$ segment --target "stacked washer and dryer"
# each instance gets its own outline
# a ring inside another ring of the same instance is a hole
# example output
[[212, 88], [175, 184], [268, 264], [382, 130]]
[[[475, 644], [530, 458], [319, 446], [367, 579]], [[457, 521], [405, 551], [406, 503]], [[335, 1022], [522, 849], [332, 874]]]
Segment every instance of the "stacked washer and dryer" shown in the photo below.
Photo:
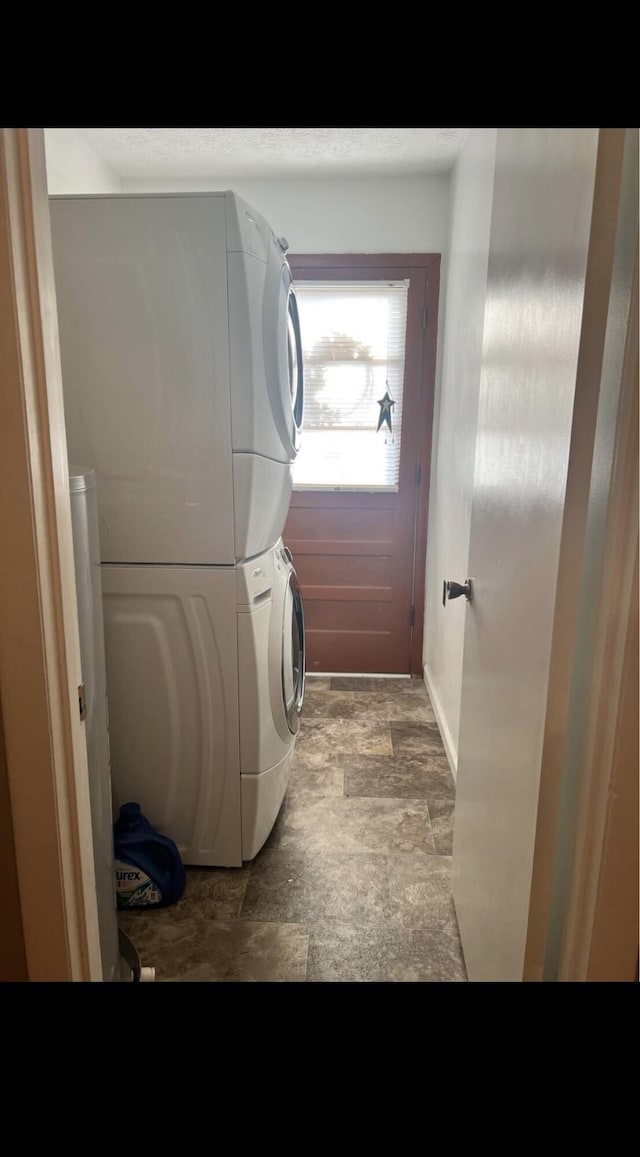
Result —
[[304, 692], [304, 630], [302, 602], [291, 558], [281, 539], [291, 494], [291, 467], [298, 449], [303, 407], [302, 360], [298, 316], [284, 239], [277, 239], [264, 219], [232, 192], [208, 194], [76, 196], [51, 197], [52, 231], [69, 458], [94, 468], [98, 493], [112, 782], [115, 807], [135, 799], [153, 824], [176, 841], [186, 865], [237, 866], [255, 856], [270, 833], [287, 786]]

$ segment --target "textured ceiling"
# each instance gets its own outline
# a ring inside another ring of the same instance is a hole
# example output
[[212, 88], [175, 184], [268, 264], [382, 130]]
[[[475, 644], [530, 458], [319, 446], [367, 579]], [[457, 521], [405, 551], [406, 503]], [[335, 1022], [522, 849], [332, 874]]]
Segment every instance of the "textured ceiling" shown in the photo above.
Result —
[[386, 175], [444, 173], [451, 168], [470, 130], [458, 128], [85, 128], [77, 130], [102, 158], [122, 177], [189, 177], [307, 175], [373, 174]]

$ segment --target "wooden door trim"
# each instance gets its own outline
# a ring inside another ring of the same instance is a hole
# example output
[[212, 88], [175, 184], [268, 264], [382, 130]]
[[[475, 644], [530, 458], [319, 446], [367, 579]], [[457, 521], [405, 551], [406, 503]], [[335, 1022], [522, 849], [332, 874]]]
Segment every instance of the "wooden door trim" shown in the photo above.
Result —
[[0, 573], [0, 675], [4, 745], [26, 966], [29, 981], [102, 980], [85, 734], [78, 707], [80, 656], [68, 472], [47, 189], [43, 129], [0, 129], [0, 356], [4, 370], [0, 422], [0, 522], [3, 527]]
[[638, 253], [636, 248], [634, 276], [603, 556], [605, 560], [597, 618], [596, 638], [580, 796], [578, 806], [575, 843], [559, 971], [560, 981], [637, 981], [638, 955], [638, 439]]
[[[441, 255], [435, 253], [371, 254], [288, 254], [288, 261], [295, 278], [321, 279], [322, 271], [334, 276], [342, 271], [383, 269], [396, 271], [418, 269], [426, 271], [426, 326], [422, 348], [421, 399], [422, 403], [421, 436], [417, 466], [420, 472], [416, 498], [416, 528], [414, 538], [413, 583], [413, 602], [415, 621], [411, 637], [410, 674], [414, 677], [422, 678], [422, 660], [424, 629], [426, 562], [428, 535], [429, 488], [431, 468], [438, 320]], [[327, 495], [320, 496], [311, 491], [295, 491], [297, 504], [312, 506], [326, 501]]]
[[[566, 917], [569, 928], [585, 901], [576, 884], [579, 860], [581, 887], [592, 887], [593, 843], [585, 856], [584, 814], [589, 791], [608, 790], [613, 756], [605, 744], [595, 757], [595, 743], [605, 741], [593, 734], [601, 715], [609, 720], [618, 700], [621, 656], [605, 650], [605, 638], [610, 642], [624, 617], [637, 540], [637, 490], [627, 480], [621, 485], [615, 464], [611, 475], [599, 594], [593, 596], [597, 624], [589, 664], [589, 688], [586, 694], [584, 747], [574, 772], [569, 761], [568, 733], [575, 682], [574, 666], [579, 627], [579, 608], [589, 511], [593, 498], [594, 453], [605, 370], [623, 353], [624, 335], [615, 328], [619, 308], [611, 310], [611, 299], [631, 302], [627, 343], [632, 340], [633, 321], [637, 321], [637, 285], [633, 284], [634, 268], [628, 254], [629, 233], [637, 247], [637, 219], [624, 204], [637, 204], [637, 194], [624, 193], [630, 180], [637, 181], [637, 155], [631, 166], [625, 158], [625, 129], [603, 129], [599, 134], [578, 362], [561, 539], [537, 809], [536, 828], [523, 978], [528, 982], [557, 978], [560, 929]], [[636, 454], [630, 477], [637, 468], [637, 351], [630, 363], [628, 348], [621, 380], [614, 459]], [[614, 554], [621, 519], [628, 518], [630, 510], [636, 538], [626, 542], [627, 555]], [[581, 849], [565, 871], [575, 876], [560, 884], [561, 847], [569, 846], [573, 838]], [[577, 797], [569, 829], [568, 789], [574, 775]], [[626, 240], [622, 248], [617, 237], [623, 228]], [[579, 979], [566, 971], [562, 979]], [[635, 433], [635, 452], [628, 439]], [[635, 363], [636, 379], [630, 382]], [[636, 410], [632, 415], [634, 390]]]
[[[425, 387], [423, 395], [422, 436], [419, 463], [421, 473], [417, 499], [414, 571], [414, 593], [415, 623], [411, 643], [411, 676], [423, 678], [423, 644], [425, 609], [426, 560], [428, 537], [429, 491], [431, 469], [438, 321], [440, 269], [440, 257], [436, 262], [430, 263], [426, 289], [427, 325], [423, 347], [423, 369], [422, 376]], [[427, 340], [430, 333], [433, 340]]]

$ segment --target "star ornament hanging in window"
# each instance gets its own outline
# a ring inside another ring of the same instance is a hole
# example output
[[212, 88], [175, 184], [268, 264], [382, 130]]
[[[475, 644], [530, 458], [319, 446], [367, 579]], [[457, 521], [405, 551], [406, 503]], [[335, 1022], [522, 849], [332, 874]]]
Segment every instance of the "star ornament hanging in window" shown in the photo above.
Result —
[[380, 412], [376, 432], [379, 432], [383, 424], [387, 425], [391, 433], [392, 431], [392, 418], [391, 409], [396, 403], [391, 397], [387, 388], [383, 398], [376, 403], [380, 406]]

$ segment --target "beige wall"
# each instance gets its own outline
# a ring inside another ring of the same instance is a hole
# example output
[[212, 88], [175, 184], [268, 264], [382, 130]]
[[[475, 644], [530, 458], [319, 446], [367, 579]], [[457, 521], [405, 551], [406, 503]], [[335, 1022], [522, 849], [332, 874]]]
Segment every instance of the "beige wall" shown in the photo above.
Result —
[[156, 180], [148, 181], [124, 179], [121, 190], [131, 192], [193, 191], [231, 188], [265, 216], [277, 235], [285, 235], [293, 252], [329, 253], [334, 252], [443, 252], [447, 240], [449, 183], [448, 176], [418, 177], [333, 177], [310, 179], [300, 177], [274, 178], [238, 178], [231, 176], [213, 181], [198, 179], [183, 181]]
[[44, 130], [48, 190], [50, 194], [77, 193], [101, 193], [118, 192], [121, 184], [119, 177], [82, 136], [79, 130], [72, 128], [54, 128]]
[[259, 178], [227, 176], [219, 178], [147, 179], [122, 178], [97, 154], [77, 128], [44, 129], [49, 194], [136, 192], [140, 193], [189, 192], [232, 188], [266, 217], [276, 233], [287, 237], [293, 252], [444, 252], [447, 239], [449, 200], [449, 175], [386, 177]]

